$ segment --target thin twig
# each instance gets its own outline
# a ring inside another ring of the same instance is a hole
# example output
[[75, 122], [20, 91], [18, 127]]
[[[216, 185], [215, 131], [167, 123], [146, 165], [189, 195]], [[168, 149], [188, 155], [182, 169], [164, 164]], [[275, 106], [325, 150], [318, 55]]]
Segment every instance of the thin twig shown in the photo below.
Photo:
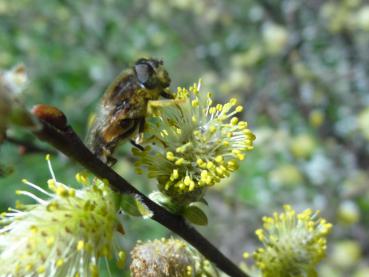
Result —
[[28, 141], [22, 140], [17, 138], [6, 136], [5, 139], [5, 141], [10, 143], [14, 145], [22, 147], [24, 150], [24, 154], [38, 153], [43, 154], [56, 154], [57, 152], [51, 149], [46, 149], [32, 143]]
[[122, 177], [101, 161], [88, 149], [70, 126], [63, 129], [58, 129], [46, 122], [41, 120], [42, 128], [34, 133], [38, 138], [50, 144], [70, 158], [76, 161], [90, 171], [99, 178], [108, 180], [111, 187], [114, 191], [125, 194], [134, 194], [139, 196], [144, 204], [153, 212], [153, 219], [167, 228], [180, 236], [200, 251], [205, 257], [219, 268], [230, 276], [235, 277], [249, 277], [244, 272], [225, 256], [203, 236], [191, 226], [180, 216], [172, 214], [151, 200], [135, 188]]

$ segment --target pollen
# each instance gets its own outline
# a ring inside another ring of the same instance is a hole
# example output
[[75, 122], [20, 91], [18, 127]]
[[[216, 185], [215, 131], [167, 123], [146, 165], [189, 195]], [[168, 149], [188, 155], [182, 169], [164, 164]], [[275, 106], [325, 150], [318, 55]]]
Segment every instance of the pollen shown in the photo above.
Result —
[[174, 156], [173, 152], [167, 152], [166, 154], [166, 158], [170, 161], [174, 161], [175, 160], [175, 156]]
[[259, 229], [255, 232], [258, 238], [265, 246], [256, 250], [253, 254], [255, 264], [266, 277], [279, 276], [287, 276], [292, 273], [295, 276], [313, 276], [317, 265], [325, 256], [327, 240], [326, 238], [333, 226], [324, 219], [318, 217], [320, 211], [315, 211], [308, 209], [298, 214], [294, 211], [290, 205], [285, 205], [283, 213], [274, 213], [272, 217], [263, 217], [263, 229]]
[[84, 249], [85, 245], [84, 241], [83, 240], [79, 240], [81, 241], [78, 241], [77, 246], [77, 250], [80, 251]]
[[[145, 133], [150, 139], [148, 143], [152, 148], [148, 151], [141, 151], [133, 150], [139, 162], [134, 166], [141, 169], [147, 168], [147, 175], [151, 178], [156, 178], [159, 184], [159, 188], [163, 193], [182, 200], [184, 195], [191, 201], [197, 201], [196, 197], [203, 196], [202, 190], [215, 185], [239, 168], [239, 163], [244, 160], [247, 152], [252, 150], [255, 138], [246, 121], [240, 121], [238, 115], [243, 109], [235, 98], [230, 99], [228, 103], [222, 104], [213, 104], [212, 93], [204, 93], [200, 91], [199, 83], [188, 88], [178, 88], [176, 98], [181, 99], [181, 103], [175, 105], [157, 108], [161, 111], [147, 120], [147, 129]], [[162, 130], [166, 130], [167, 136], [161, 136]]]
[[[85, 186], [80, 189], [73, 188], [56, 180], [51, 168], [52, 177], [48, 182], [50, 192], [26, 180], [22, 181], [27, 185], [38, 192], [37, 196], [30, 191], [20, 191], [21, 194], [29, 197], [37, 203], [23, 206], [16, 210], [12, 210], [5, 218], [0, 218], [0, 246], [2, 250], [0, 254], [0, 272], [5, 276], [30, 276], [36, 273], [45, 276], [64, 276], [67, 271], [69, 276], [97, 276], [98, 272], [96, 261], [101, 257], [111, 257], [113, 250], [113, 241], [119, 241], [122, 235], [118, 230], [121, 224], [118, 220], [114, 194], [104, 182], [95, 178], [91, 181], [85, 174], [77, 174], [76, 179]], [[86, 268], [93, 268], [89, 275]], [[50, 157], [48, 157], [49, 168], [51, 169]]]
[[232, 124], [233, 126], [237, 125], [238, 121], [238, 118], [237, 117], [233, 117], [231, 120], [230, 124], [231, 122], [231, 126]]

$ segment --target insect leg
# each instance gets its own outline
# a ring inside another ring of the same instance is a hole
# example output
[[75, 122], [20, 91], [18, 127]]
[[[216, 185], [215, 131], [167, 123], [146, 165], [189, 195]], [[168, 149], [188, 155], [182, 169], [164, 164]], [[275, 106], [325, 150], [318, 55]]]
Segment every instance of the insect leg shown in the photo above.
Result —
[[142, 151], [144, 150], [144, 147], [139, 144], [143, 142], [144, 129], [145, 125], [145, 117], [138, 119], [138, 133], [136, 138], [134, 139], [136, 140], [130, 140], [131, 144], [136, 147]]
[[131, 138], [130, 142], [132, 145], [142, 151], [146, 150], [145, 149], [142, 145], [138, 144], [133, 140]]
[[116, 163], [116, 159], [112, 156], [115, 149], [118, 145], [118, 144], [124, 140], [129, 138], [136, 129], [137, 127], [138, 121], [134, 119], [125, 119], [114, 125], [114, 129], [111, 125], [112, 130], [114, 131], [113, 135], [111, 135], [102, 148], [103, 150], [101, 154], [104, 158], [103, 159], [107, 164], [111, 166], [115, 164]]
[[135, 131], [140, 121], [140, 119], [123, 119], [125, 120], [121, 120], [119, 124], [120, 124], [121, 129], [125, 131], [118, 136], [119, 141], [121, 141], [125, 139], [130, 137]]
[[184, 103], [186, 101], [183, 99], [171, 99], [167, 100], [150, 100], [148, 103], [147, 108], [147, 112], [150, 116], [150, 114], [154, 114], [158, 109], [158, 108], [169, 107], [167, 106], [172, 106]]
[[173, 94], [171, 93], [169, 89], [164, 89], [166, 90], [162, 90], [160, 93], [160, 95], [164, 98], [169, 99], [173, 99], [175, 98]]

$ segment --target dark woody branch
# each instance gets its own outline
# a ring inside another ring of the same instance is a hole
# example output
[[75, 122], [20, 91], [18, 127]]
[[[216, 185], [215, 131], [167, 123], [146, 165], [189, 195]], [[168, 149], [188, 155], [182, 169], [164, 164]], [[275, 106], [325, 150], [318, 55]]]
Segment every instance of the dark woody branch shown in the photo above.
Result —
[[209, 260], [213, 263], [220, 269], [232, 277], [245, 277], [249, 276], [240, 269], [197, 231], [193, 227], [186, 223], [183, 217], [172, 214], [151, 200], [135, 188], [122, 177], [96, 157], [84, 144], [71, 127], [68, 125], [64, 114], [57, 109], [46, 105], [35, 107], [33, 111], [40, 121], [42, 127], [33, 133], [40, 139], [50, 144], [70, 158], [76, 161], [90, 171], [99, 178], [108, 180], [111, 187], [114, 191], [124, 194], [134, 194], [139, 196], [144, 204], [153, 212], [152, 219], [156, 221], [183, 238], [191, 244]]

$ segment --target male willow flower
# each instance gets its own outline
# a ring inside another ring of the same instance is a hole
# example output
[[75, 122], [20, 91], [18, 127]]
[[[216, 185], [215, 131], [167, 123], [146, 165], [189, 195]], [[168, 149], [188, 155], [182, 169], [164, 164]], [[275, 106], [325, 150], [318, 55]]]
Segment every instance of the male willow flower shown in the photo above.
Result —
[[257, 229], [256, 234], [261, 242], [263, 242], [264, 246], [255, 251], [253, 255], [256, 267], [262, 272], [262, 276], [267, 277], [290, 277], [316, 276], [315, 268], [320, 261], [325, 257], [326, 251], [326, 238], [332, 227], [331, 223], [327, 223], [325, 219], [318, 218], [319, 212], [313, 212], [310, 208], [298, 214], [289, 205], [285, 205], [282, 214], [274, 213], [273, 217], [263, 217], [264, 229]]
[[24, 180], [25, 183], [49, 199], [43, 199], [28, 191], [17, 191], [18, 194], [27, 196], [35, 200], [37, 204], [27, 205], [18, 203], [17, 209], [11, 209], [2, 215], [0, 222], [3, 226], [0, 230], [0, 268], [1, 276], [98, 276], [98, 265], [100, 257], [110, 258], [114, 249], [120, 264], [124, 263], [124, 252], [119, 252], [120, 246], [120, 238], [123, 233], [123, 229], [116, 215], [117, 207], [113, 193], [105, 183], [95, 178], [91, 183], [85, 175], [77, 174], [77, 181], [85, 185], [82, 189], [75, 189], [57, 181], [51, 167], [49, 159], [48, 160], [49, 166], [52, 177], [48, 182], [48, 186], [51, 192], [46, 191], [36, 185]]
[[255, 136], [247, 127], [247, 122], [239, 120], [235, 115], [243, 110], [243, 106], [237, 106], [237, 99], [231, 99], [228, 103], [213, 105], [212, 95], [209, 93], [205, 95], [200, 92], [200, 84], [196, 84], [188, 90], [184, 88], [178, 88], [176, 99], [179, 103], [156, 109], [156, 113], [149, 123], [145, 134], [150, 142], [152, 142], [152, 147], [148, 147], [143, 151], [133, 150], [135, 155], [140, 158], [136, 164], [139, 173], [143, 172], [141, 167], [147, 167], [149, 177], [157, 179], [160, 191], [165, 194], [180, 201], [192, 202], [200, 199], [207, 188], [217, 183], [223, 178], [227, 177], [239, 167], [239, 162], [245, 158], [245, 152], [252, 150]]
[[149, 241], [144, 243], [139, 242], [131, 252], [132, 262], [130, 267], [131, 273], [133, 277], [155, 277], [159, 276], [164, 277], [188, 277], [192, 276], [213, 277], [219, 276], [215, 268], [200, 253], [185, 242], [174, 238], [164, 239]]

